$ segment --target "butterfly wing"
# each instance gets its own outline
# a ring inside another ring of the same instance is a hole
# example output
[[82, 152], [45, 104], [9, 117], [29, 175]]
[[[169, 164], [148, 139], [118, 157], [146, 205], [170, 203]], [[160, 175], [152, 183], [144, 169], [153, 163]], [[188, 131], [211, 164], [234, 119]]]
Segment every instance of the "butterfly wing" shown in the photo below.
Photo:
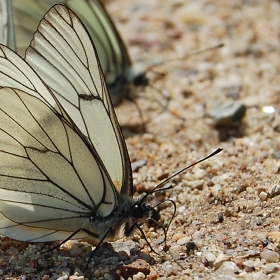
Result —
[[27, 50], [25, 59], [44, 81], [55, 95], [69, 116], [79, 128], [83, 134], [87, 136], [101, 158], [113, 181], [117, 190], [122, 193], [128, 193], [132, 196], [132, 173], [128, 154], [124, 139], [122, 135], [110, 100], [107, 91], [103, 77], [100, 73], [101, 69], [96, 58], [96, 53], [91, 40], [83, 24], [75, 14], [64, 6], [58, 5], [50, 9], [41, 21]]
[[26, 49], [39, 22], [43, 15], [50, 7], [56, 3], [61, 3], [72, 9], [81, 19], [87, 28], [95, 44], [101, 63], [107, 85], [114, 105], [118, 105], [126, 96], [133, 96], [135, 93], [134, 80], [140, 76], [143, 76], [143, 83], [146, 85], [147, 81], [143, 73], [138, 73], [132, 66], [131, 61], [123, 41], [120, 35], [102, 3], [97, 0], [63, 0], [58, 1], [50, 0], [43, 1], [31, 0], [21, 1], [23, 0], [13, 0], [16, 39], [17, 45], [17, 51], [23, 56]]
[[[89, 39], [85, 37], [81, 41], [82, 51], [78, 47], [77, 52], [86, 59], [88, 71], [92, 71], [89, 76], [92, 89], [82, 80], [78, 90], [88, 89], [80, 93], [73, 90], [67, 95], [59, 95], [51, 92], [28, 64], [5, 46], [0, 46], [0, 147], [1, 158], [0, 181], [1, 188], [0, 193], [0, 233], [19, 240], [38, 241], [49, 241], [67, 238], [72, 232], [83, 227], [95, 232], [90, 226], [90, 217], [96, 215], [107, 217], [118, 205], [116, 191], [127, 193], [132, 188], [121, 184], [127, 184], [126, 179], [131, 182], [131, 178], [127, 170], [131, 172], [130, 164], [124, 161], [128, 156], [125, 144], [112, 108], [93, 48]], [[78, 31], [85, 35], [81, 22], [66, 8], [62, 6], [56, 6], [46, 14], [46, 18], [57, 9], [65, 16], [60, 19], [73, 21], [79, 26]], [[82, 59], [73, 49], [71, 53], [77, 60]], [[46, 60], [45, 65], [51, 72], [53, 65]], [[54, 72], [55, 78], [61, 78], [64, 82], [64, 75]], [[81, 238], [87, 235], [80, 232], [75, 238]], [[65, 38], [68, 31], [63, 31], [60, 35]], [[114, 163], [121, 175], [114, 171]], [[45, 27], [47, 31], [52, 32], [49, 27]], [[104, 154], [106, 149], [110, 156]], [[68, 29], [75, 28], [68, 25]], [[63, 100], [61, 105], [58, 100]]]
[[12, 2], [8, 0], [0, 0], [0, 43], [2, 43], [9, 46], [14, 49], [15, 47], [14, 27], [12, 13]]
[[[105, 172], [77, 132], [59, 114], [40, 99], [23, 91], [10, 88], [1, 88], [0, 93], [0, 145], [1, 165], [0, 182], [1, 186], [0, 193], [0, 233], [18, 240], [33, 241], [47, 241], [65, 239], [75, 230], [86, 227], [91, 215], [95, 213], [92, 209], [105, 216], [110, 214], [117, 203], [115, 191]], [[86, 233], [79, 233], [76, 238], [86, 237]]]

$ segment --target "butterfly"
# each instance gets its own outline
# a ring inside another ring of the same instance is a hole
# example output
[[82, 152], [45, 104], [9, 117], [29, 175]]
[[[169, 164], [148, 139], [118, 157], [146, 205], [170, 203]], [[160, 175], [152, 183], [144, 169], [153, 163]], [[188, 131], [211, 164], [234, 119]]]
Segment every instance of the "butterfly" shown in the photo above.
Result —
[[[0, 151], [1, 158], [0, 179], [0, 234], [22, 241], [43, 242], [91, 236], [97, 244], [105, 240], [114, 240], [123, 234], [129, 235], [135, 227], [149, 219], [154, 211], [153, 207], [145, 203], [145, 199], [133, 199], [132, 171], [128, 153], [106, 86], [96, 51], [89, 35], [80, 19], [68, 8], [62, 5], [54, 5], [43, 17], [26, 52], [26, 61], [4, 45], [0, 46]], [[44, 80], [40, 79], [43, 74]]]
[[[146, 199], [156, 192], [168, 189], [172, 186], [162, 187], [163, 183], [177, 175], [176, 173], [158, 185], [152, 191], [133, 199], [133, 189], [131, 165], [125, 141], [120, 129], [107, 88], [95, 47], [83, 23], [73, 11], [62, 5], [54, 5], [43, 17], [26, 52], [26, 60], [4, 45], [0, 45], [0, 230], [0, 234], [18, 240], [32, 242], [44, 242], [91, 237], [97, 248], [105, 241], [113, 241], [124, 235], [130, 236], [135, 228], [139, 229], [152, 250], [140, 226], [153, 218], [156, 212], [155, 206], [149, 204]], [[157, 223], [163, 229], [166, 237], [166, 228]], [[171, 202], [176, 210], [175, 202]], [[216, 151], [205, 159], [217, 153]]]
[[13, 2], [9, 1], [8, 5], [14, 5], [8, 9], [14, 11], [7, 14], [14, 20], [14, 26], [9, 25], [8, 36], [14, 32], [15, 44], [10, 43], [5, 40], [1, 41], [15, 50], [23, 56], [27, 47], [40, 20], [46, 11], [53, 5], [57, 3], [64, 4], [75, 12], [82, 20], [94, 41], [105, 77], [106, 82], [114, 107], [121, 103], [123, 99], [127, 98], [132, 100], [136, 94], [136, 86], [148, 86], [148, 80], [144, 71], [136, 70], [133, 66], [126, 47], [122, 39], [111, 18], [107, 12], [103, 4], [97, 0], [47, 0], [43, 1], [31, 0], [21, 1], [23, 0], [13, 0]]

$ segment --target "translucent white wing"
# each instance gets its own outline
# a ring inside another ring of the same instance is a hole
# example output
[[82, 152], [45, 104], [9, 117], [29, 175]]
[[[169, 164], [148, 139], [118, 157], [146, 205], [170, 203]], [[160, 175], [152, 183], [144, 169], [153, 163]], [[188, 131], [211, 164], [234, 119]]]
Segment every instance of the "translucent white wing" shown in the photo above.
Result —
[[[126, 194], [132, 190], [131, 169], [126, 146], [109, 99], [94, 49], [83, 26], [76, 16], [63, 6], [55, 6], [46, 15], [39, 28], [50, 19], [57, 25], [55, 29], [47, 23], [43, 30], [48, 33], [54, 32], [55, 43], [48, 42], [47, 46], [54, 50], [51, 61], [45, 60], [43, 56], [37, 55], [30, 47], [32, 62], [43, 63], [48, 71], [53, 71], [53, 79], [59, 79], [69, 92], [64, 91], [52, 93], [28, 64], [16, 54], [4, 46], [0, 45], [0, 152], [1, 159], [0, 178], [0, 233], [19, 240], [44, 241], [65, 239], [76, 230], [84, 227], [94, 233], [99, 229], [91, 227], [90, 217], [108, 217], [118, 206], [117, 191]], [[70, 38], [78, 32], [79, 41], [76, 45]], [[75, 238], [80, 238], [87, 235], [80, 232]], [[36, 38], [41, 35], [37, 33], [33, 42], [37, 43]], [[52, 17], [59, 10], [61, 14]], [[59, 84], [54, 82], [56, 89]], [[62, 74], [65, 69], [67, 75]], [[72, 84], [73, 80], [79, 84]], [[62, 66], [65, 62], [67, 67]], [[60, 33], [54, 31], [59, 29]], [[61, 29], [63, 25], [66, 29]]]
[[40, 20], [48, 9], [53, 5], [57, 3], [62, 3], [73, 10], [81, 19], [87, 28], [95, 44], [101, 63], [107, 85], [114, 105], [118, 104], [127, 96], [132, 97], [135, 93], [135, 79], [141, 85], [147, 85], [147, 80], [144, 73], [139, 73], [133, 69], [126, 47], [109, 15], [102, 4], [97, 0], [47, 0], [43, 1], [31, 0], [13, 0], [15, 28], [17, 51], [23, 56], [27, 47]]
[[103, 75], [100, 79], [100, 67], [96, 57], [96, 53], [90, 38], [82, 23], [72, 11], [61, 5], [57, 5], [50, 9], [40, 23], [31, 43], [26, 52], [26, 60], [39, 75], [53, 92], [67, 113], [84, 135], [86, 135], [96, 150], [107, 170], [116, 188], [119, 192], [132, 194], [132, 176], [129, 158], [125, 143], [123, 138], [110, 100], [107, 92]]
[[5, 0], [1, 0], [0, 3], [0, 43], [7, 44], [8, 40], [7, 39], [7, 27], [8, 23], [7, 6], [7, 1]]
[[[88, 227], [89, 218], [95, 213], [106, 216], [110, 214], [117, 205], [115, 190], [110, 181], [103, 166], [98, 161], [88, 145], [63, 117], [53, 110], [40, 99], [23, 91], [9, 88], [1, 88], [0, 93], [0, 155], [1, 159], [0, 180], [0, 233], [18, 240], [33, 241], [48, 241], [65, 239], [74, 231], [84, 227]], [[75, 238], [85, 237], [86, 233], [79, 233]]]
[[13, 19], [12, 6], [12, 2], [9, 0], [0, 0], [0, 43], [7, 45], [14, 49], [15, 47], [15, 41], [14, 26]]

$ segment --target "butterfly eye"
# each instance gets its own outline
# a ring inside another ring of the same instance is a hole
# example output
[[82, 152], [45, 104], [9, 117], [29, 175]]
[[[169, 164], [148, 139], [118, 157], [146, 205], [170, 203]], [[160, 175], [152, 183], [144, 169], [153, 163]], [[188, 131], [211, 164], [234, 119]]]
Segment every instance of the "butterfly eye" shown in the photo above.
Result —
[[148, 80], [146, 75], [144, 74], [146, 73], [139, 73], [139, 74], [135, 76], [134, 80], [134, 84], [137, 86], [147, 86], [148, 84]]
[[135, 204], [133, 208], [132, 209], [132, 215], [135, 219], [139, 219], [143, 217], [145, 213], [145, 211], [142, 206], [146, 205], [145, 204], [139, 205], [140, 204]]

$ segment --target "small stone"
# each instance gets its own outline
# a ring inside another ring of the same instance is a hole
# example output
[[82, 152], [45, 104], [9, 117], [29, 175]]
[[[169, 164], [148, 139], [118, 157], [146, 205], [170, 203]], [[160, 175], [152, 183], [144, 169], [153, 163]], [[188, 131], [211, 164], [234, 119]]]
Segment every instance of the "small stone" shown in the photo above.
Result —
[[211, 191], [214, 196], [215, 197], [219, 196], [219, 194], [221, 190], [222, 186], [219, 184], [215, 184], [211, 189]]
[[236, 276], [236, 272], [238, 272], [240, 270], [237, 265], [233, 262], [230, 261], [226, 261], [222, 263], [222, 264], [216, 272], [218, 274], [234, 276]]
[[221, 212], [219, 212], [218, 215], [218, 222], [221, 223], [224, 221], [223, 213]]
[[121, 272], [121, 276], [125, 278], [126, 279], [130, 277], [133, 278], [133, 276], [138, 274], [140, 272], [145, 275], [148, 275], [150, 272], [150, 266], [145, 260], [141, 259], [138, 259], [132, 263], [125, 265], [124, 264], [118, 267], [118, 271], [119, 269]]
[[238, 258], [237, 256], [234, 260], [234, 262], [239, 268], [243, 268], [244, 267], [243, 258], [238, 256]]
[[135, 275], [133, 275], [133, 280], [145, 280], [146, 278], [145, 274], [141, 273], [143, 272], [139, 272]]
[[255, 268], [254, 261], [248, 260], [244, 262], [243, 263], [245, 267], [245, 271], [247, 272], [251, 272], [255, 271]]
[[274, 166], [274, 160], [270, 158], [266, 159], [263, 163], [263, 167], [264, 165], [268, 170], [272, 170]]
[[215, 79], [214, 86], [217, 89], [225, 90], [230, 91], [234, 91], [232, 90], [239, 91], [242, 87], [242, 81], [241, 77], [240, 77], [236, 75], [231, 75], [226, 78], [219, 78]]
[[263, 271], [267, 274], [275, 273], [276, 272], [280, 270], [280, 265], [277, 263], [270, 263], [268, 264], [263, 267]]
[[265, 201], [267, 197], [267, 193], [266, 193], [262, 191], [259, 195], [259, 197], [261, 201]]
[[198, 250], [198, 248], [194, 242], [192, 241], [190, 241], [185, 244], [187, 245], [185, 245], [188, 251]]
[[214, 263], [216, 259], [216, 256], [213, 254], [209, 252], [205, 254], [205, 258], [207, 262], [207, 263], [210, 267], [214, 267]]
[[204, 182], [206, 181], [202, 180], [196, 180], [189, 182], [189, 186], [193, 189], [203, 190], [201, 189], [203, 189]]
[[188, 236], [184, 235], [186, 234], [180, 233], [176, 233], [174, 234], [172, 239], [175, 241], [177, 241]]
[[242, 99], [243, 103], [247, 108], [256, 107], [258, 106], [260, 102], [258, 97], [254, 95], [253, 96], [249, 96]]
[[279, 254], [273, 251], [267, 249], [265, 250], [264, 251], [260, 253], [261, 258], [266, 260], [268, 262], [275, 262], [279, 261]]
[[190, 236], [186, 236], [182, 238], [177, 241], [178, 246], [179, 245], [183, 245], [191, 241], [192, 238]]
[[280, 195], [280, 184], [274, 184], [268, 191], [268, 196], [271, 198], [277, 195]]
[[142, 167], [145, 165], [146, 165], [147, 161], [145, 160], [137, 160], [139, 161], [135, 161], [131, 163], [132, 170], [135, 172], [136, 172]]
[[205, 177], [206, 171], [204, 169], [198, 168], [194, 171], [194, 175], [196, 179], [203, 179]]
[[276, 151], [272, 153], [272, 157], [275, 159], [280, 159], [280, 151]]
[[117, 240], [119, 241], [111, 242], [110, 244], [116, 253], [117, 252], [125, 252], [129, 255], [131, 250], [135, 249], [136, 245], [135, 244], [132, 240], [125, 240], [127, 241]]
[[230, 102], [220, 105], [213, 109], [208, 112], [208, 116], [214, 120], [216, 126], [230, 127], [233, 126], [239, 126], [239, 125], [244, 117], [246, 112], [246, 106], [241, 103], [237, 101], [230, 101]]
[[159, 274], [155, 271], [151, 271], [149, 275], [147, 276], [147, 280], [157, 280], [159, 278]]
[[84, 280], [84, 276], [72, 275], [69, 277], [69, 280]]
[[231, 260], [231, 256], [223, 254], [219, 254], [215, 261], [214, 262], [214, 266], [217, 270], [225, 261], [229, 261]]

